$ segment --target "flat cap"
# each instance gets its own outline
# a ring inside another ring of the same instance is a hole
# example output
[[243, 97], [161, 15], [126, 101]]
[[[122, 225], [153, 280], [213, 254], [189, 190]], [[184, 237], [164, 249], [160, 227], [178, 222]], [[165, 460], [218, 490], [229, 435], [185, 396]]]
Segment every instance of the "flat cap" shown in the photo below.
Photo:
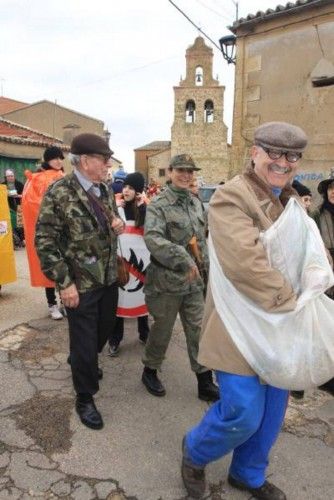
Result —
[[73, 138], [71, 145], [71, 153], [76, 155], [91, 154], [99, 154], [107, 156], [111, 156], [113, 153], [106, 141], [100, 136], [95, 134], [89, 133], [80, 134]]
[[307, 137], [304, 131], [300, 127], [284, 122], [268, 122], [261, 125], [255, 130], [254, 139], [254, 143], [259, 146], [276, 149], [282, 149], [295, 152], [302, 152], [305, 148], [307, 144]]
[[180, 154], [172, 157], [169, 166], [172, 168], [187, 168], [194, 171], [197, 171], [202, 170], [196, 166], [191, 156], [187, 154]]

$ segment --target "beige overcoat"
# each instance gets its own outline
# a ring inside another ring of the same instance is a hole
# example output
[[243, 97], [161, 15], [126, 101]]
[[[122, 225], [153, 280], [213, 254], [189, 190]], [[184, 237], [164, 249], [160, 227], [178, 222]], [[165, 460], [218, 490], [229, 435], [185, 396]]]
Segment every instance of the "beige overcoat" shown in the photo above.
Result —
[[[253, 167], [249, 166], [244, 174], [237, 176], [216, 190], [210, 204], [209, 213], [209, 229], [217, 256], [224, 273], [238, 291], [243, 293], [267, 312], [281, 312], [294, 310], [296, 303], [296, 297], [290, 285], [284, 278], [280, 272], [270, 267], [264, 248], [259, 239], [260, 232], [269, 228], [282, 212], [290, 196], [297, 194], [290, 186], [283, 189], [280, 198], [276, 198], [269, 187], [254, 173]], [[254, 375], [254, 372], [235, 345], [216, 310], [209, 283], [204, 315], [198, 359], [199, 363], [212, 369], [243, 375]], [[242, 309], [239, 314], [242, 318]]]

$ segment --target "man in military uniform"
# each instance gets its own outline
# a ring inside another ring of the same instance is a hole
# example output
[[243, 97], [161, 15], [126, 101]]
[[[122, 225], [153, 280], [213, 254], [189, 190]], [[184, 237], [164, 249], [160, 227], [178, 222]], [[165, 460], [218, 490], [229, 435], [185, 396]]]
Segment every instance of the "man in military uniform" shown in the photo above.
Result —
[[114, 325], [118, 296], [116, 255], [117, 235], [123, 231], [123, 223], [117, 215], [117, 211], [113, 196], [103, 182], [107, 175], [109, 159], [112, 153], [107, 143], [98, 135], [86, 133], [74, 137], [71, 146], [71, 161], [75, 171], [50, 186], [43, 200], [36, 229], [35, 243], [43, 271], [48, 278], [55, 282], [66, 310], [69, 324], [70, 346], [70, 361], [74, 386], [76, 393], [76, 410], [83, 424], [93, 429], [102, 429], [103, 420], [94, 403], [93, 396], [99, 389], [98, 379], [102, 377], [102, 371], [98, 367], [98, 352], [101, 352]]
[[217, 400], [219, 396], [217, 387], [212, 380], [212, 372], [197, 362], [198, 345], [204, 306], [204, 283], [208, 270], [208, 257], [205, 236], [205, 221], [200, 201], [190, 193], [189, 188], [195, 171], [200, 170], [189, 155], [183, 154], [172, 157], [169, 168], [170, 183], [163, 192], [152, 200], [147, 209], [144, 238], [151, 255], [151, 262], [146, 270], [145, 296], [148, 309], [154, 320], [146, 345], [143, 360], [145, 366], [142, 376], [142, 381], [149, 392], [155, 396], [165, 396], [165, 389], [157, 376], [157, 372], [163, 361], [172, 333], [177, 314], [179, 313], [186, 337], [188, 353], [192, 370], [196, 373], [198, 381], [198, 397], [206, 401]]

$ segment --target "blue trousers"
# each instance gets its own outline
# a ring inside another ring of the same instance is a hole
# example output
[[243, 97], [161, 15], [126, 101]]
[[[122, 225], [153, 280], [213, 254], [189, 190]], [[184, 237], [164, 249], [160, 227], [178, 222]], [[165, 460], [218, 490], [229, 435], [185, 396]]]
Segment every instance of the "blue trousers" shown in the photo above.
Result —
[[253, 488], [261, 487], [265, 480], [265, 471], [269, 461], [269, 453], [277, 438], [283, 422], [286, 410], [289, 393], [290, 392], [267, 385], [261, 384], [257, 376], [244, 376], [218, 371], [216, 374], [220, 392], [220, 400], [213, 404], [198, 425], [190, 430], [186, 436], [186, 456], [192, 464], [204, 466], [211, 462], [220, 458], [232, 451], [233, 455], [229, 473], [234, 478]]

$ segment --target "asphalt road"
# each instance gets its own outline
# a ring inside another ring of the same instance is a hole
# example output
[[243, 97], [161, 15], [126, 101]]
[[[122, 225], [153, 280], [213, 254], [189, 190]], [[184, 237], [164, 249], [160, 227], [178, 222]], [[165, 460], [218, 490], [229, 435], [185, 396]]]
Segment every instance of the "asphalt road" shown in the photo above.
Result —
[[[119, 357], [112, 359], [103, 352], [99, 362], [105, 373], [95, 402], [104, 417], [105, 427], [100, 431], [93, 431], [82, 426], [73, 408], [73, 394], [70, 371], [66, 361], [68, 345], [66, 320], [54, 321], [47, 317], [47, 308], [43, 290], [30, 288], [27, 263], [24, 250], [17, 250], [16, 256], [19, 281], [2, 287], [0, 303], [0, 500], [37, 498], [96, 499], [179, 500], [186, 498], [180, 475], [181, 440], [186, 430], [198, 421], [207, 408], [207, 404], [197, 400], [196, 380], [190, 369], [181, 325], [177, 323], [161, 375], [167, 391], [166, 398], [156, 398], [147, 393], [140, 380], [142, 368], [141, 359], [142, 347], [138, 341], [135, 321], [127, 320], [125, 324], [125, 337]], [[285, 426], [272, 452], [268, 475], [272, 481], [284, 490], [290, 500], [332, 500], [334, 496], [334, 397], [316, 390], [308, 392], [304, 400], [290, 402]], [[227, 499], [236, 500], [249, 498], [249, 494], [233, 490], [225, 482], [230, 460], [229, 456], [210, 465], [207, 469], [211, 500]]]

